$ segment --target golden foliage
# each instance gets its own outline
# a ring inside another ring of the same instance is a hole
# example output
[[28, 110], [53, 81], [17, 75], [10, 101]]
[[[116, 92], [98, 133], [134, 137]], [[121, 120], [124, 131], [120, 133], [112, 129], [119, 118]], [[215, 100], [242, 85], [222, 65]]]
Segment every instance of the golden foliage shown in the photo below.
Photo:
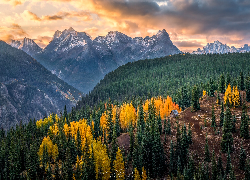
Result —
[[225, 92], [224, 99], [224, 104], [226, 104], [227, 100], [228, 99], [230, 106], [232, 103], [232, 97], [231, 86], [229, 83], [228, 86]]
[[240, 106], [240, 96], [237, 86], [235, 86], [237, 87], [233, 86], [232, 97], [233, 106], [236, 107]]
[[141, 178], [138, 170], [137, 169], [136, 167], [134, 170], [134, 180], [141, 180]]
[[97, 140], [93, 140], [92, 143], [94, 157], [95, 167], [96, 175], [96, 179], [99, 179], [99, 174], [101, 174], [101, 179], [104, 180], [108, 180], [110, 177], [110, 161], [109, 157], [107, 153], [107, 149], [106, 147], [101, 141]]
[[146, 171], [144, 167], [142, 167], [142, 180], [147, 180], [147, 178]]
[[130, 123], [132, 123], [132, 125], [136, 125], [136, 111], [132, 104], [133, 103], [125, 103], [121, 106], [120, 111], [120, 118], [121, 128], [124, 129], [128, 128]]
[[205, 94], [207, 94], [205, 90], [203, 90], [203, 97], [207, 95]]
[[114, 160], [114, 168], [116, 176], [116, 179], [119, 180], [124, 180], [125, 178], [125, 171], [123, 157], [120, 149], [118, 146], [118, 150], [116, 154], [116, 160]]
[[49, 157], [51, 157], [55, 160], [57, 158], [58, 154], [58, 148], [57, 144], [53, 144], [49, 136], [48, 137], [44, 137], [44, 138], [40, 146], [38, 153], [38, 155], [40, 159], [41, 162], [45, 148], [47, 150]]

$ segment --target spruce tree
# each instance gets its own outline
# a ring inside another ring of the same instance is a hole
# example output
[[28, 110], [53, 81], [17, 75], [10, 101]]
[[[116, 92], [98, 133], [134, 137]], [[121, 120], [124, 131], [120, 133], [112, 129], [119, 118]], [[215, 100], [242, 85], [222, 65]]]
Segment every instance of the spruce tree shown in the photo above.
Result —
[[250, 180], [250, 163], [248, 158], [246, 163], [245, 170], [245, 179], [243, 180]]
[[223, 125], [224, 119], [224, 105], [222, 101], [221, 107], [220, 120], [220, 127], [224, 126]]
[[239, 169], [244, 170], [245, 168], [246, 161], [246, 157], [247, 157], [244, 149], [243, 148], [242, 143], [241, 145], [241, 149], [239, 159]]
[[192, 91], [191, 106], [191, 111], [194, 112], [200, 109], [199, 96], [199, 90], [197, 86], [194, 86]]
[[230, 109], [227, 107], [225, 114], [223, 127], [223, 131], [221, 144], [222, 152], [227, 152], [227, 151], [229, 147], [229, 151], [232, 152], [233, 148], [233, 144], [232, 127], [232, 117]]
[[213, 149], [212, 158], [212, 175], [211, 179], [214, 180], [218, 179], [217, 178], [217, 173], [218, 175], [217, 170], [217, 166], [216, 162], [215, 153]]
[[245, 104], [243, 104], [242, 111], [241, 121], [240, 128], [240, 136], [243, 138], [248, 139], [249, 137], [249, 128], [248, 121], [247, 110], [247, 106], [246, 108]]
[[246, 93], [246, 101], [249, 102], [250, 102], [250, 76], [248, 75], [246, 79], [245, 85]]
[[230, 172], [232, 168], [231, 165], [232, 167], [231, 162], [230, 150], [228, 147], [227, 157], [227, 161], [225, 174], [228, 175]]
[[217, 171], [219, 176], [224, 177], [224, 170], [222, 160], [221, 153], [220, 155], [217, 162]]
[[236, 131], [236, 118], [234, 114], [232, 124], [232, 133], [235, 133]]
[[224, 74], [221, 74], [219, 82], [219, 88], [218, 86], [219, 92], [220, 92], [224, 94], [225, 92], [225, 78]]
[[212, 104], [212, 116], [211, 121], [212, 119], [211, 126], [212, 127], [214, 127], [215, 129], [216, 125], [216, 119], [214, 111], [214, 106]]
[[239, 83], [238, 84], [239, 90], [243, 90], [241, 91], [245, 90], [245, 84], [243, 72], [242, 71], [240, 72]]
[[205, 159], [203, 159], [207, 162], [211, 162], [210, 155], [210, 153], [208, 143], [207, 136], [206, 138], [205, 151]]

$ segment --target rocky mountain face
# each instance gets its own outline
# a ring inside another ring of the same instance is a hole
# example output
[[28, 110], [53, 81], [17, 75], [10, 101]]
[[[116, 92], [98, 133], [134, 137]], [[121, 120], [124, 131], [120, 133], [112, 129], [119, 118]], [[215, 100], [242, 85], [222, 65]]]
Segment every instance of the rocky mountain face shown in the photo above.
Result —
[[159, 31], [155, 36], [142, 38], [140, 37], [132, 38], [122, 33], [115, 31], [111, 31], [105, 36], [100, 36], [93, 39], [87, 34], [84, 32], [77, 32], [72, 27], [63, 31], [56, 31], [52, 40], [45, 49], [40, 52], [33, 55], [32, 56], [53, 73], [66, 82], [80, 90], [86, 93], [93, 89], [94, 86], [108, 73], [120, 66], [133, 61], [149, 58], [157, 58], [173, 54], [177, 54], [181, 52], [171, 41], [168, 34], [165, 30]]
[[39, 47], [33, 40], [28, 38], [24, 38], [24, 39], [20, 41], [18, 40], [12, 40], [11, 44], [10, 44], [11, 46], [24, 51], [28, 54], [32, 56], [36, 54], [42, 50], [43, 49]]
[[238, 48], [236, 48], [233, 46], [230, 47], [225, 44], [222, 44], [222, 43], [218, 41], [214, 41], [214, 43], [209, 43], [205, 46], [204, 46], [202, 50], [199, 48], [198, 47], [197, 51], [193, 51], [192, 54], [223, 54], [227, 53], [244, 52], [249, 52], [250, 50], [250, 48], [247, 43], [246, 45], [245, 43], [244, 47]]
[[58, 114], [64, 107], [66, 105], [69, 111], [75, 105], [81, 94], [81, 92], [63, 81], [53, 74], [30, 56], [21, 50], [14, 48], [2, 41], [0, 41], [0, 68], [1, 66], [0, 75], [0, 127], [7, 129], [16, 125], [22, 120], [23, 123], [27, 123], [31, 117], [32, 118], [39, 119], [53, 112]]

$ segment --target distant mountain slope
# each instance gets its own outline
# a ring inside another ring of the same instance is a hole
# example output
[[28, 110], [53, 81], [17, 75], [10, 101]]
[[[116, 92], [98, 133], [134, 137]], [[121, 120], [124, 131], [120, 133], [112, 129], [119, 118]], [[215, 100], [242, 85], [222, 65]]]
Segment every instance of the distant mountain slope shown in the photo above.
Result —
[[67, 105], [69, 111], [72, 106], [74, 106], [81, 92], [63, 81], [46, 69], [34, 59], [22, 51], [12, 47], [4, 42], [0, 40], [0, 127], [7, 129], [13, 126], [22, 120], [24, 124], [31, 118], [37, 118], [35, 119], [43, 118], [45, 114], [49, 114], [53, 112], [58, 113]]
[[86, 93], [89, 91], [109, 72], [124, 64], [141, 59], [161, 57], [167, 55], [180, 53], [180, 51], [171, 41], [168, 34], [165, 30], [160, 31], [155, 35], [151, 37], [141, 38], [131, 38], [126, 35], [116, 31], [111, 31], [105, 36], [99, 36], [93, 40], [89, 35], [84, 32], [76, 32], [72, 27], [63, 31], [56, 31], [52, 40], [48, 46], [39, 53], [32, 56], [59, 77], [76, 88]]
[[227, 53], [242, 52], [249, 52], [250, 50], [250, 48], [247, 43], [246, 45], [245, 43], [244, 47], [238, 48], [236, 48], [233, 46], [230, 47], [225, 44], [222, 44], [222, 43], [218, 41], [214, 41], [214, 43], [208, 43], [205, 47], [204, 45], [203, 49], [198, 48], [197, 51], [193, 51], [192, 54], [223, 54]]
[[28, 38], [24, 38], [24, 39], [20, 41], [18, 40], [12, 40], [11, 44], [10, 44], [11, 46], [24, 51], [28, 54], [32, 56], [36, 54], [42, 50], [43, 49], [39, 47], [33, 40]]
[[[232, 53], [230, 54], [219, 54], [197, 55], [186, 54], [184, 55], [174, 55], [161, 58], [142, 60], [126, 64], [107, 74], [90, 93], [88, 96], [82, 98], [82, 101], [78, 102], [77, 108], [87, 104], [91, 105], [95, 104], [99, 101], [105, 101], [109, 99], [118, 101], [131, 100], [135, 97], [139, 97], [148, 98], [159, 95], [164, 96], [170, 95], [174, 100], [177, 103], [182, 107], [189, 107], [190, 102], [183, 102], [184, 95], [189, 97], [187, 99], [191, 97], [191, 89], [194, 84], [199, 84], [203, 83], [203, 85], [210, 80], [210, 77], [215, 80], [221, 73], [228, 73], [232, 74], [230, 82], [238, 82], [238, 80], [233, 78], [239, 75], [242, 70], [246, 75], [250, 70], [250, 53]], [[217, 86], [218, 82], [214, 82], [214, 86]]]

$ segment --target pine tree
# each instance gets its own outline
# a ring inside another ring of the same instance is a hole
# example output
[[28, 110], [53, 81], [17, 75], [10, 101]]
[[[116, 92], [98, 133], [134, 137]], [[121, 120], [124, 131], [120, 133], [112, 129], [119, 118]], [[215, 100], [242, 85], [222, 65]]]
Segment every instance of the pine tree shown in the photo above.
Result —
[[231, 165], [232, 167], [231, 162], [230, 150], [228, 147], [227, 157], [227, 161], [225, 174], [228, 175], [229, 174], [231, 170]]
[[218, 174], [219, 176], [224, 177], [224, 170], [222, 160], [221, 153], [218, 159], [217, 168]]
[[220, 120], [220, 127], [224, 126], [223, 125], [224, 119], [224, 105], [222, 102], [221, 107]]
[[231, 165], [232, 166], [230, 171], [229, 180], [236, 180], [236, 179], [234, 171], [234, 167]]
[[219, 88], [218, 86], [219, 92], [220, 92], [224, 94], [225, 92], [225, 79], [224, 74], [221, 74], [219, 82]]
[[244, 170], [245, 168], [246, 160], [246, 156], [247, 158], [245, 151], [242, 146], [241, 144], [241, 149], [239, 159], [239, 169]]
[[246, 78], [245, 89], [246, 87], [246, 101], [249, 102], [250, 100], [250, 77], [248, 73], [248, 76]]
[[160, 113], [157, 118], [158, 127], [160, 135], [161, 133], [162, 135], [162, 126]]
[[207, 137], [206, 138], [205, 151], [205, 159], [203, 159], [207, 162], [211, 162], [209, 149]]
[[217, 97], [216, 104], [219, 105], [221, 104], [221, 102], [220, 98], [219, 93], [217, 93]]
[[234, 114], [232, 124], [232, 133], [235, 133], [236, 131], [236, 118]]
[[238, 85], [239, 83], [239, 89], [243, 91], [244, 89], [245, 91], [245, 84], [243, 72], [241, 70], [240, 74], [239, 81]]
[[212, 104], [212, 116], [211, 120], [212, 118], [211, 127], [214, 127], [215, 129], [216, 125], [216, 120], [215, 122], [216, 119], [214, 111], [214, 106]]
[[227, 152], [228, 148], [230, 152], [231, 152], [233, 148], [233, 144], [232, 127], [232, 117], [230, 109], [227, 107], [224, 120], [223, 128], [223, 132], [221, 144], [222, 152]]
[[248, 158], [245, 168], [245, 180], [250, 180], [250, 163]]
[[175, 174], [177, 170], [176, 167], [175, 163], [176, 161], [175, 156], [176, 158], [174, 150], [174, 145], [171, 139], [170, 148], [170, 159], [169, 166], [170, 172], [174, 174], [174, 172]]
[[217, 180], [217, 166], [216, 162], [215, 153], [213, 149], [212, 158], [212, 180]]
[[192, 91], [191, 106], [191, 111], [194, 112], [200, 109], [199, 96], [199, 91], [197, 87], [198, 86], [194, 86]]
[[247, 106], [246, 108], [245, 104], [243, 104], [242, 111], [241, 121], [240, 128], [240, 136], [246, 139], [250, 138], [249, 137], [249, 130], [248, 119], [249, 119], [247, 115]]

